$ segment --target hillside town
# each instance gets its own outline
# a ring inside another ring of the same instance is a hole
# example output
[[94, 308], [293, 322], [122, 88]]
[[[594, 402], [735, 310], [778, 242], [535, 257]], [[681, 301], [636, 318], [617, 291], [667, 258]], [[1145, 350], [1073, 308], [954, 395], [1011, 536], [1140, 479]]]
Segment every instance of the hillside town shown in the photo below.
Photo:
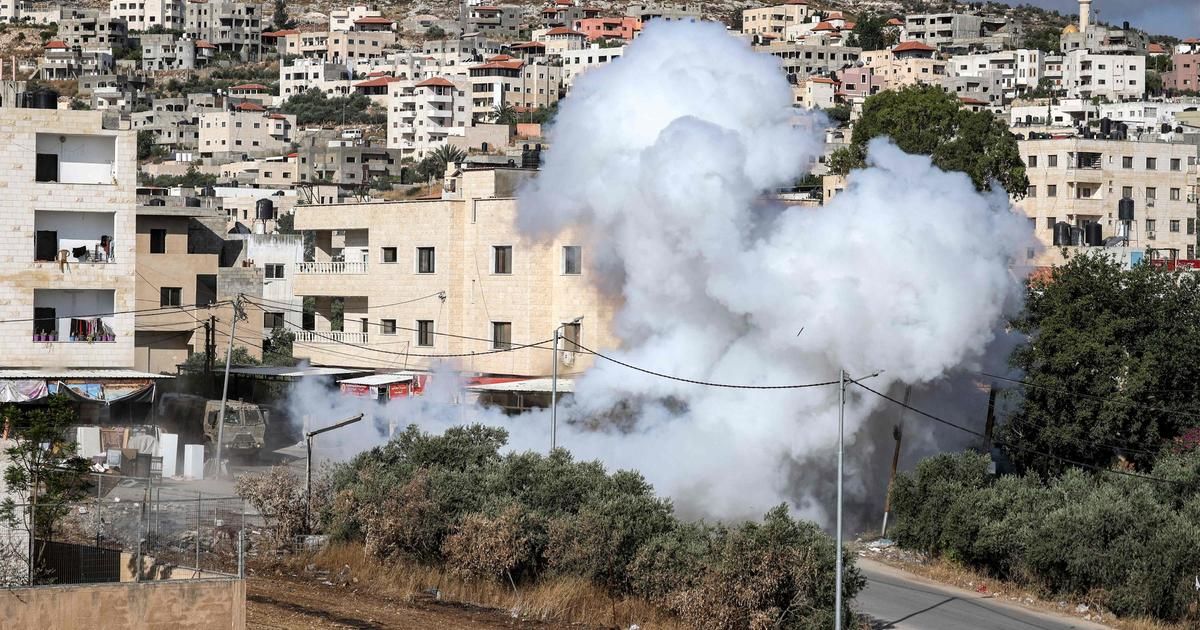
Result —
[[[280, 464], [312, 482], [313, 448], [334, 437], [353, 405], [419, 401], [445, 391], [455, 404], [509, 417], [550, 412], [544, 446], [559, 447], [560, 406], [613, 403], [584, 382], [585, 372], [613, 364], [660, 377], [652, 351], [606, 356], [629, 342], [629, 330], [660, 340], [672, 336], [628, 314], [643, 305], [620, 245], [604, 245], [605, 215], [553, 226], [531, 226], [527, 205], [574, 207], [600, 190], [545, 191], [551, 156], [576, 154], [584, 137], [559, 128], [565, 115], [583, 116], [583, 99], [603, 99], [628, 52], [666, 24], [710, 25], [771, 67], [788, 89], [796, 126], [813, 126], [821, 143], [789, 181], [754, 191], [754, 206], [815, 214], [855, 204], [858, 170], [881, 162], [874, 117], [889, 97], [918, 96], [945, 117], [965, 116], [957, 134], [987, 128], [952, 156], [930, 149], [936, 167], [964, 171], [986, 195], [1005, 197], [1032, 236], [1005, 265], [1022, 278], [1051, 278], [1076, 260], [1101, 254], [1119, 270], [1200, 271], [1200, 32], [1180, 38], [1100, 19], [1102, 0], [1079, 0], [1073, 16], [996, 3], [788, 0], [727, 5], [571, 1], [384, 5], [202, 0], [0, 1], [0, 181], [4, 247], [0, 254], [0, 403], [16, 409], [69, 409], [65, 442], [96, 482], [72, 501], [146, 501], [164, 491], [229, 501], [176, 519], [177, 537], [142, 530], [172, 506], [112, 515], [138, 524], [105, 548], [85, 509], [53, 513], [59, 539], [78, 525], [87, 553], [48, 539], [36, 526], [2, 529], [0, 577], [6, 586], [38, 584], [39, 571], [58, 571], [55, 583], [88, 584], [101, 547], [115, 554], [102, 582], [152, 582], [163, 557], [197, 577], [246, 578], [247, 517], [265, 531], [281, 507], [253, 500], [240, 476], [271, 474]], [[301, 617], [246, 618], [246, 588], [218, 581], [184, 627], [300, 627]], [[23, 521], [41, 517], [37, 473], [0, 486]], [[992, 440], [994, 390], [975, 384], [988, 397], [985, 454], [993, 468], [1034, 466]], [[410, 420], [366, 412], [348, 420], [373, 424], [382, 444], [402, 444]], [[324, 544], [308, 513], [313, 491], [303, 485], [304, 519], [281, 535], [292, 547]], [[12, 601], [0, 605], [4, 618], [26, 628], [53, 602], [22, 607]], [[631, 110], [628, 129], [593, 128], [597, 144], [640, 130]], [[1010, 170], [990, 143], [995, 133], [1015, 141]], [[21, 440], [5, 414], [3, 446], [20, 450]], [[365, 627], [453, 627], [431, 619]], [[672, 627], [705, 627], [673, 608]], [[503, 569], [500, 587], [534, 578]], [[634, 142], [638, 151], [658, 141], [658, 126]], [[690, 405], [664, 389], [665, 409]], [[608, 590], [620, 580], [605, 573], [592, 581]], [[668, 273], [661, 283], [675, 287], [688, 279]], [[837, 620], [842, 625], [840, 545]], [[847, 259], [868, 240], [844, 244]], [[814, 335], [798, 322], [787, 336]], [[182, 590], [159, 602], [191, 601]], [[1122, 471], [1140, 470], [1122, 452]], [[324, 503], [326, 525], [340, 509]], [[732, 290], [714, 279], [709, 293]], [[620, 581], [621, 596], [640, 592]], [[358, 523], [341, 531], [376, 531]], [[710, 334], [707, 322], [687, 334]]]

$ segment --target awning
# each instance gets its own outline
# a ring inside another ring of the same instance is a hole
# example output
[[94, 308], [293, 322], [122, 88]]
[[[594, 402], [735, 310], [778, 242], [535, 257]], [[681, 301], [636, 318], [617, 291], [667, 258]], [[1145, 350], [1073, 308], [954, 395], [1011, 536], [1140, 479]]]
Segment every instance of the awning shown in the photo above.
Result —
[[40, 379], [20, 380], [13, 379], [0, 381], [0, 403], [26, 402], [43, 398], [49, 394], [46, 382]]
[[406, 397], [422, 394], [428, 381], [428, 374], [405, 373], [397, 373], [375, 374], [338, 381], [341, 391], [345, 394], [362, 397], [379, 398], [386, 394], [387, 400]]
[[138, 383], [119, 383], [115, 384], [101, 383], [63, 383], [62, 381], [48, 384], [49, 394], [62, 394], [83, 402], [101, 403], [108, 405], [119, 402], [153, 402], [155, 387], [154, 382]]
[[242, 376], [258, 378], [266, 380], [293, 380], [305, 377], [328, 376], [342, 376], [360, 374], [368, 370], [312, 366], [247, 366], [230, 368], [230, 373]]
[[339, 384], [363, 385], [368, 386], [381, 386], [401, 382], [408, 382], [413, 380], [415, 374], [407, 373], [391, 373], [389, 374], [376, 374], [353, 378], [338, 380]]
[[[553, 388], [553, 378], [533, 378], [506, 382], [476, 385], [467, 387], [469, 390], [477, 392], [501, 392], [524, 393], [550, 393]], [[570, 393], [574, 391], [574, 382], [572, 378], [558, 378], [557, 383], [557, 393]]]

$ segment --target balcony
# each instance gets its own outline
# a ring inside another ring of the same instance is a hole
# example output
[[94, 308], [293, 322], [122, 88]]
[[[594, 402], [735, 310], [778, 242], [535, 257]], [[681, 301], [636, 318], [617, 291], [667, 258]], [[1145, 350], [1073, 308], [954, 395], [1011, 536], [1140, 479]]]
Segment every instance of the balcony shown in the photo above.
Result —
[[114, 263], [112, 234], [114, 229], [114, 213], [36, 210], [35, 215], [35, 230], [34, 255], [35, 261], [56, 261], [62, 263]]
[[331, 262], [306, 262], [298, 263], [297, 268], [297, 274], [318, 274], [323, 275], [346, 274], [366, 274], [368, 263], [364, 261], [354, 262], [355, 261], [345, 262], [329, 261]]
[[369, 333], [363, 332], [329, 331], [318, 331], [303, 330], [294, 332], [295, 336], [294, 341], [298, 343], [331, 344], [331, 343], [364, 344], [368, 343]]

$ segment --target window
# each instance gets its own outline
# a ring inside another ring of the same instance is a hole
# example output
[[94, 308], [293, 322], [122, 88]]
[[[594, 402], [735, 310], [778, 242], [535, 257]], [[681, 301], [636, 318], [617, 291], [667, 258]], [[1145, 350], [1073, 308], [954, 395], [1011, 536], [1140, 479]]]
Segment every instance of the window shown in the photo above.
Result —
[[1176, 201], [1180, 200], [1180, 188], [1170, 188], [1169, 193], [1169, 200]]
[[1133, 169], [1133, 160], [1132, 156], [1123, 156], [1122, 159], [1122, 167], [1125, 169]]
[[382, 263], [397, 263], [397, 247], [384, 247], [382, 250]]
[[385, 335], [395, 335], [397, 328], [396, 319], [381, 319], [381, 333]]
[[280, 328], [284, 327], [284, 313], [280, 312], [264, 312], [264, 318], [263, 327], [271, 329]]
[[493, 349], [507, 349], [511, 348], [511, 322], [492, 322], [492, 329]]
[[1173, 233], [1178, 233], [1180, 230], [1180, 220], [1169, 220], [1169, 231]]
[[431, 247], [417, 247], [417, 273], [428, 274], [435, 273], [435, 248]]
[[1037, 187], [1033, 185], [1029, 185], [1027, 188], [1026, 196], [1030, 197], [1037, 197]]
[[1130, 186], [1124, 186], [1122, 189], [1122, 198], [1126, 198], [1133, 199], [1133, 188]]
[[1181, 171], [1181, 160], [1178, 158], [1172, 158], [1170, 161], [1170, 171]]
[[264, 264], [265, 276], [268, 279], [281, 279], [285, 277], [285, 268], [284, 264]]
[[1152, 187], [1146, 187], [1146, 199], [1151, 200], [1156, 199], [1156, 188]]
[[1187, 234], [1191, 235], [1195, 234], [1196, 222], [1195, 218], [1188, 218], [1186, 225]]
[[1038, 161], [1036, 155], [1029, 155], [1028, 158], [1028, 167], [1033, 168], [1037, 167]]
[[434, 322], [431, 320], [417, 320], [417, 346], [430, 347], [434, 346], [433, 339], [434, 330], [433, 327]]
[[150, 229], [150, 253], [155, 254], [159, 254], [166, 253], [166, 229]]
[[1046, 217], [1046, 229], [1053, 229], [1055, 225], [1056, 221], [1056, 217], [1052, 216]]
[[512, 274], [512, 246], [493, 246], [493, 273], [498, 274]]
[[181, 306], [181, 288], [175, 287], [162, 287], [160, 290], [160, 306], [164, 307], [177, 306]]
[[1058, 158], [1057, 154], [1049, 154], [1047, 157], [1049, 167], [1057, 167], [1058, 163]]
[[581, 246], [563, 246], [563, 273], [569, 275], [577, 275], [581, 273]]
[[1157, 158], [1147, 157], [1146, 160], [1146, 170], [1156, 170], [1157, 166]]
[[1047, 186], [1047, 197], [1057, 197], [1057, 186], [1052, 184]]
[[1147, 232], [1155, 232], [1156, 220], [1152, 219], [1146, 219], [1145, 225]]
[[562, 339], [560, 348], [567, 351], [578, 351], [581, 338], [581, 323], [567, 323], [563, 325]]

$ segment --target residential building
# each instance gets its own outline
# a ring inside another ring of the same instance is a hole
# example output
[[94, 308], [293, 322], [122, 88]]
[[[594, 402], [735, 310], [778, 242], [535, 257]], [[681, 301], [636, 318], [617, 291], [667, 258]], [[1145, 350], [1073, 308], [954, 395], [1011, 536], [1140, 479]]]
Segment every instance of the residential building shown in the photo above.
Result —
[[836, 79], [840, 85], [840, 98], [853, 106], [860, 107], [867, 97], [877, 93], [885, 88], [887, 82], [881, 77], [877, 77], [871, 67], [865, 66], [854, 66], [840, 70], [835, 73]]
[[[1197, 240], [1197, 145], [1180, 143], [1067, 138], [1020, 141], [1019, 146], [1025, 162], [1029, 186], [1025, 197], [1015, 204], [1029, 217], [1038, 238], [1046, 248], [1034, 263], [1041, 265], [1062, 263], [1063, 259], [1054, 239], [1055, 224], [1063, 223], [1077, 231], [1068, 244], [1075, 245], [1088, 223], [1099, 223], [1104, 241], [1115, 236], [1128, 237], [1128, 249], [1172, 251], [1181, 258], [1195, 259]], [[1127, 197], [1134, 201], [1134, 219], [1126, 233], [1118, 215], [1118, 201]]]
[[1078, 28], [1069, 24], [1060, 35], [1060, 51], [1064, 54], [1079, 50], [1085, 50], [1097, 54], [1132, 55], [1144, 55], [1148, 54], [1149, 40], [1147, 35], [1139, 31], [1129, 28], [1127, 22], [1124, 28], [1110, 28], [1089, 23], [1085, 28]]
[[1177, 117], [1181, 112], [1200, 110], [1200, 99], [1194, 97], [1171, 101], [1132, 101], [1117, 103], [1102, 104], [1098, 106], [1099, 118], [1108, 118], [1114, 121], [1126, 124], [1132, 132], [1138, 128], [1148, 131], [1160, 132], [1163, 125], [1173, 128], [1177, 125]]
[[1011, 100], [1026, 91], [1036, 89], [1045, 75], [1045, 52], [1034, 49], [1021, 49], [990, 53], [955, 55], [948, 65], [949, 75], [956, 77], [982, 77], [989, 73], [999, 74], [1005, 97]]
[[[616, 306], [590, 278], [589, 255], [579, 235], [567, 231], [544, 243], [529, 239], [517, 231], [515, 189], [532, 171], [514, 168], [448, 169], [442, 200], [380, 202], [297, 207], [294, 227], [315, 232], [315, 260], [300, 264], [294, 283], [296, 295], [315, 298], [315, 319], [310, 329], [296, 331], [294, 353], [317, 364], [402, 369], [430, 369], [435, 363], [428, 355], [464, 355], [457, 368], [483, 374], [547, 375], [557, 359], [560, 374], [580, 371], [591, 365], [591, 356], [570, 351], [573, 340], [586, 347], [601, 348], [616, 345], [610, 326]], [[566, 322], [564, 350], [557, 358], [543, 349], [509, 349], [548, 338]], [[335, 300], [343, 315], [335, 319]]]
[[123, 20], [127, 23], [129, 31], [144, 32], [156, 27], [176, 31], [184, 29], [184, 0], [109, 0], [109, 14], [112, 18]]
[[298, 153], [290, 153], [286, 156], [280, 157], [270, 157], [259, 160], [259, 170], [254, 185], [260, 188], [286, 188], [296, 185], [299, 181], [299, 166]]
[[589, 69], [609, 63], [623, 56], [625, 52], [625, 46], [601, 48], [598, 44], [592, 44], [584, 49], [563, 52], [561, 56], [564, 86], [569, 89], [580, 75]]
[[936, 48], [951, 45], [957, 40], [982, 37], [984, 18], [978, 15], [959, 13], [924, 13], [906, 15], [904, 29], [908, 38]]
[[838, 85], [836, 81], [826, 77], [816, 76], [803, 78], [793, 87], [794, 101], [799, 106], [811, 109], [828, 109], [836, 105], [837, 99]]
[[360, 59], [370, 59], [382, 57], [397, 44], [396, 34], [392, 27], [394, 23], [390, 20], [378, 17], [366, 17], [356, 20], [352, 28], [346, 31], [332, 31], [326, 41], [327, 49], [326, 56], [328, 60], [350, 62]]
[[468, 7], [464, 14], [463, 33], [479, 33], [491, 36], [511, 38], [517, 38], [520, 32], [523, 13], [523, 7], [510, 5], [481, 5]]
[[280, 67], [279, 96], [283, 99], [314, 89], [324, 92], [329, 97], [349, 95], [353, 90], [350, 70], [343, 64], [330, 62], [319, 59], [300, 59], [292, 59], [290, 64], [281, 60]]
[[113, 57], [110, 48], [84, 49], [68, 47], [62, 40], [51, 40], [44, 46], [42, 56], [37, 60], [38, 74], [42, 80], [72, 80], [88, 74], [109, 74], [113, 67]]
[[[139, 309], [165, 309], [152, 313], [141, 314], [135, 320], [134, 369], [154, 373], [173, 373], [193, 352], [204, 352], [205, 333], [204, 322], [211, 316], [217, 320], [215, 342], [218, 348], [225, 348], [229, 341], [228, 333], [234, 314], [231, 303], [209, 309], [204, 307], [220, 300], [232, 300], [239, 292], [256, 295], [239, 285], [232, 291], [222, 281], [228, 272], [220, 264], [225, 224], [223, 214], [216, 206], [203, 204], [201, 198], [174, 196], [156, 196], [137, 206], [136, 229], [136, 299]], [[251, 356], [260, 356], [260, 331], [252, 326], [238, 327], [236, 345], [245, 346]], [[245, 271], [235, 270], [235, 275], [245, 275]]]
[[333, 138], [325, 134], [313, 134], [300, 139], [298, 151], [298, 180], [301, 184], [318, 183], [337, 185], [347, 192], [362, 190], [375, 178], [398, 176], [401, 170], [401, 150], [372, 144], [364, 141]]
[[141, 48], [140, 68], [147, 71], [182, 70], [196, 69], [206, 66], [212, 57], [213, 47], [205, 42], [177, 36], [169, 33], [162, 34], [142, 34], [130, 39]]
[[782, 38], [786, 27], [804, 22], [813, 14], [813, 10], [808, 6], [807, 0], [787, 0], [784, 4], [742, 9], [742, 33], [749, 35], [759, 35], [772, 34]]
[[1178, 53], [1172, 55], [1172, 69], [1162, 74], [1163, 89], [1175, 93], [1183, 92], [1200, 93], [1200, 44], [1196, 52]]
[[134, 364], [134, 311], [147, 306], [135, 302], [135, 230], [136, 140], [134, 131], [104, 128], [102, 112], [7, 108], [0, 110], [0, 134], [4, 139], [0, 167], [7, 175], [6, 194], [0, 198], [0, 214], [7, 226], [0, 238], [0, 295], [0, 356], [5, 367], [42, 368], [132, 368]]
[[292, 140], [295, 127], [295, 116], [267, 112], [263, 107], [249, 102], [244, 102], [231, 111], [204, 112], [199, 115], [199, 126], [198, 149], [202, 158], [214, 158], [218, 160], [234, 160], [246, 156], [278, 155], [285, 152]]
[[193, 39], [204, 40], [214, 46], [217, 54], [226, 53], [235, 55], [244, 60], [258, 59], [261, 54], [261, 18], [259, 3], [236, 0], [188, 0], [186, 7], [184, 30], [187, 36]]
[[626, 15], [638, 18], [643, 25], [651, 20], [658, 19], [669, 21], [684, 21], [695, 22], [703, 19], [702, 7], [697, 4], [634, 4], [626, 7]]
[[977, 75], [961, 76], [946, 76], [942, 78], [941, 86], [947, 93], [957, 96], [961, 101], [974, 107], [990, 107], [998, 110], [1004, 106], [1005, 101], [1004, 78], [998, 70], [988, 70]]
[[70, 9], [58, 24], [57, 37], [66, 43], [68, 47], [78, 47], [87, 49], [106, 48], [121, 48], [126, 45], [127, 33], [127, 26], [124, 20], [93, 9]]
[[544, 44], [544, 52], [548, 55], [558, 56], [568, 51], [582, 49], [588, 46], [588, 37], [583, 33], [567, 27], [555, 27], [545, 30], [533, 32], [533, 41]]
[[1012, 104], [1010, 108], [1010, 125], [1019, 133], [1023, 133], [1025, 128], [1066, 128], [1087, 126], [1091, 121], [1100, 119], [1098, 106], [1089, 99], [1056, 99], [1044, 98]]
[[499, 108], [506, 106], [522, 109], [534, 109], [548, 106], [558, 101], [562, 95], [563, 66], [556, 63], [527, 63], [502, 55], [490, 59], [485, 63], [469, 67], [473, 115], [476, 120], [488, 119]]
[[871, 67], [875, 76], [885, 82], [885, 89], [900, 89], [907, 86], [920, 84], [941, 86], [947, 74], [947, 61], [937, 58], [936, 50], [932, 47], [916, 41], [904, 41], [890, 50], [866, 51], [860, 54], [865, 66]]
[[447, 77], [443, 76], [420, 80], [403, 80], [390, 83], [387, 130], [387, 148], [400, 150], [400, 157], [420, 160], [429, 152], [447, 141], [448, 137], [462, 135], [471, 124], [473, 112], [473, 106], [470, 81], [464, 77]]
[[554, 0], [542, 9], [540, 15], [543, 26], [550, 28], [557, 27], [573, 27], [579, 20], [599, 18], [600, 9], [575, 3], [571, 0]]
[[262, 350], [266, 350], [273, 331], [278, 329], [293, 333], [302, 329], [304, 300], [294, 292], [295, 276], [304, 254], [303, 237], [299, 234], [255, 234], [231, 234], [226, 237], [223, 265], [235, 268], [251, 268], [261, 271], [262, 281], [260, 305], [249, 305], [247, 309], [248, 322], [245, 327], [255, 329], [255, 335], [263, 340]]
[[573, 25], [574, 29], [585, 34], [589, 42], [595, 42], [602, 39], [619, 40], [630, 42], [640, 34], [642, 27], [641, 21], [637, 17], [622, 16], [620, 17], [599, 17], [576, 20]]
[[1146, 60], [1144, 56], [1106, 54], [1094, 54], [1084, 50], [1074, 50], [1064, 55], [1062, 86], [1067, 98], [1099, 98], [1111, 101], [1136, 100], [1143, 96], [1146, 85]]
[[808, 76], [829, 74], [854, 65], [858, 60], [862, 52], [860, 48], [838, 45], [783, 42], [774, 42], [768, 45], [755, 47], [756, 51], [773, 55], [781, 60], [783, 71], [794, 81]]
[[349, 7], [332, 9], [329, 14], [329, 30], [333, 32], [348, 31], [352, 30], [356, 21], [366, 18], [382, 18], [381, 11], [371, 9], [365, 5], [355, 5]]

